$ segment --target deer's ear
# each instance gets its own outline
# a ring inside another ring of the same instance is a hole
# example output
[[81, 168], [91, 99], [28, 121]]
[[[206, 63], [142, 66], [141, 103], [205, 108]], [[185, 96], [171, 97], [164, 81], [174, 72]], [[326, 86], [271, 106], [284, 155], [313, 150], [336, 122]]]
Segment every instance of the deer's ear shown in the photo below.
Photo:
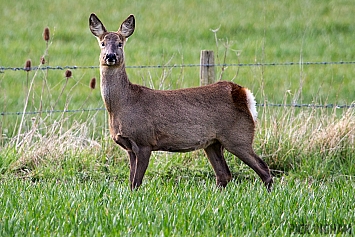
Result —
[[100, 36], [104, 34], [104, 33], [108, 31], [106, 29], [102, 23], [94, 13], [92, 13], [89, 18], [89, 26], [91, 31], [96, 37], [100, 38]]
[[131, 14], [126, 20], [122, 23], [118, 32], [123, 36], [126, 38], [127, 38], [133, 34], [135, 27], [135, 19], [134, 15]]

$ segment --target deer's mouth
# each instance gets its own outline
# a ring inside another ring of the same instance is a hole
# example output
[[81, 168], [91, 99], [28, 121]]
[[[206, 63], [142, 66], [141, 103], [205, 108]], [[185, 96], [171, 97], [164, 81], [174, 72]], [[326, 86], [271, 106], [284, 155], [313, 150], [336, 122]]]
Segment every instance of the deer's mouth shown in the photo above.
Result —
[[111, 61], [107, 60], [106, 61], [106, 65], [111, 66], [116, 64], [116, 60]]

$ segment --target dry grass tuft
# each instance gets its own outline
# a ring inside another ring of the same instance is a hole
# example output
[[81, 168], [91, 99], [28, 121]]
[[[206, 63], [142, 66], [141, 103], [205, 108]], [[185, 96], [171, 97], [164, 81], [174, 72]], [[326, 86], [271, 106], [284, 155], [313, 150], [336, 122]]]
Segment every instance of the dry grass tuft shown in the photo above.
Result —
[[303, 161], [303, 159], [311, 159], [315, 158], [330, 159], [335, 156], [342, 155], [344, 150], [353, 150], [355, 146], [355, 112], [353, 108], [346, 109], [340, 112], [336, 109], [331, 111], [325, 108], [321, 109], [317, 108], [304, 109], [300, 110], [296, 108], [287, 108], [268, 108], [264, 109], [263, 119], [260, 123], [256, 140], [260, 142], [260, 146], [261, 154], [270, 166], [274, 169], [285, 171], [298, 167]]
[[[32, 119], [32, 128], [20, 135], [20, 142], [18, 146], [19, 159], [12, 165], [12, 170], [25, 169], [33, 169], [41, 164], [48, 162], [51, 163], [63, 159], [63, 157], [70, 155], [80, 154], [86, 151], [96, 155], [101, 149], [101, 144], [90, 137], [89, 124], [91, 122], [70, 122], [70, 127], [66, 129], [67, 118], [63, 118], [57, 121], [51, 122], [49, 117], [42, 119], [37, 117]], [[16, 143], [15, 138], [12, 143]]]
[[349, 146], [354, 147], [355, 127], [355, 116], [354, 109], [348, 109], [340, 116], [331, 116], [334, 118], [322, 118], [319, 122], [319, 128], [314, 132], [312, 140], [309, 141], [310, 148], [316, 148], [323, 152], [329, 151], [332, 152], [338, 151], [344, 149], [344, 146]]

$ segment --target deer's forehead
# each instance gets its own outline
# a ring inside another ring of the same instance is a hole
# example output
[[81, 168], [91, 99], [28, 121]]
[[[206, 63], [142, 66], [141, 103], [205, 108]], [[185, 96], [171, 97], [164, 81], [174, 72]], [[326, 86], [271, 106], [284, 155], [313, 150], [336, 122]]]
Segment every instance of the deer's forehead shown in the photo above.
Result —
[[102, 35], [100, 40], [102, 41], [106, 40], [104, 41], [118, 41], [122, 42], [124, 39], [124, 38], [121, 34], [113, 32], [108, 32]]

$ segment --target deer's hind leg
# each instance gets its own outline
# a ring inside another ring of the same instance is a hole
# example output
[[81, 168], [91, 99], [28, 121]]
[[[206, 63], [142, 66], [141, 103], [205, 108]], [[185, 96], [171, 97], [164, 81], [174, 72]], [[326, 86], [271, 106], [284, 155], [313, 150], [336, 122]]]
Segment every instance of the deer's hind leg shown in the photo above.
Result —
[[[262, 180], [264, 183], [268, 191], [271, 191], [273, 181], [268, 165], [257, 155], [255, 153], [252, 147], [252, 141], [251, 139], [248, 143], [245, 139], [244, 142], [230, 142], [228, 141], [222, 144], [224, 145], [226, 150], [227, 150], [236, 156], [255, 171]], [[239, 138], [239, 141], [243, 140]], [[238, 141], [238, 139], [237, 139], [233, 141]]]
[[209, 160], [213, 168], [216, 175], [216, 182], [217, 186], [224, 187], [226, 186], [228, 182], [232, 179], [232, 176], [228, 166], [223, 155], [223, 149], [222, 145], [218, 142], [215, 143], [209, 146], [204, 149]]

